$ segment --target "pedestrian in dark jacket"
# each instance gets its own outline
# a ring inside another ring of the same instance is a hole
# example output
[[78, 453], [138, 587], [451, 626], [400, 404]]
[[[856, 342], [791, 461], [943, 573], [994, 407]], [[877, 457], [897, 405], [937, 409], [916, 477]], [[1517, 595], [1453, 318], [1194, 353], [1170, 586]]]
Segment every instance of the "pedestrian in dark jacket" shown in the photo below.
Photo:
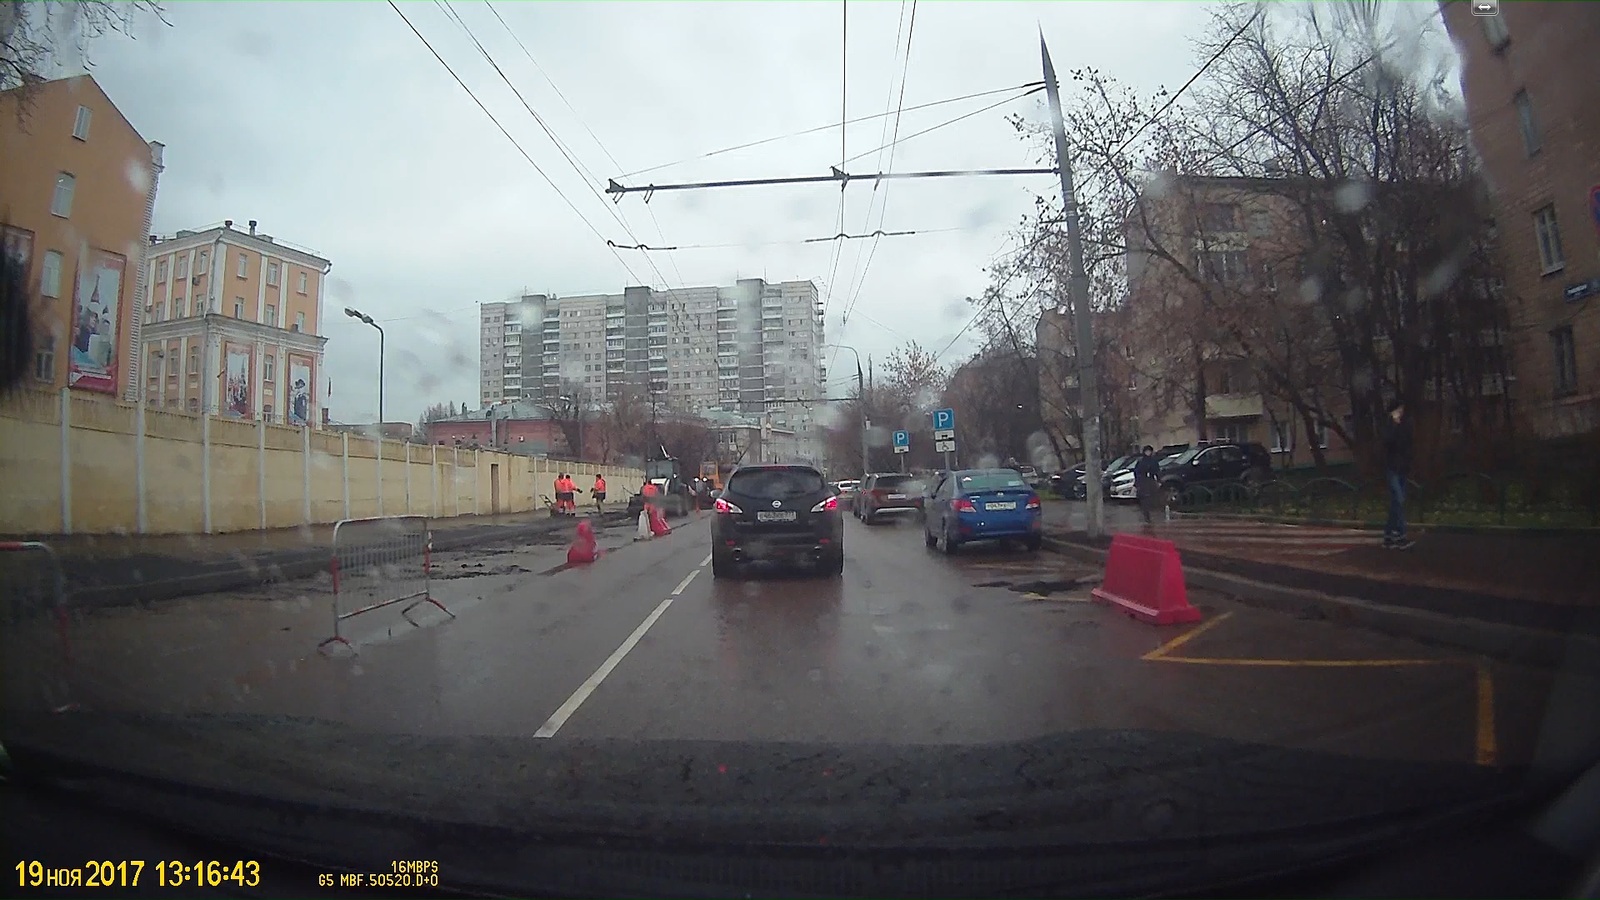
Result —
[[1389, 507], [1383, 541], [1387, 549], [1408, 549], [1413, 543], [1406, 536], [1405, 503], [1405, 490], [1412, 463], [1413, 433], [1403, 402], [1397, 399], [1390, 404], [1383, 434], [1384, 464], [1389, 497]]
[[1140, 458], [1134, 463], [1133, 472], [1136, 492], [1144, 524], [1148, 525], [1152, 524], [1152, 513], [1160, 494], [1160, 473], [1159, 466], [1153, 455], [1153, 446], [1147, 445], [1142, 449]]

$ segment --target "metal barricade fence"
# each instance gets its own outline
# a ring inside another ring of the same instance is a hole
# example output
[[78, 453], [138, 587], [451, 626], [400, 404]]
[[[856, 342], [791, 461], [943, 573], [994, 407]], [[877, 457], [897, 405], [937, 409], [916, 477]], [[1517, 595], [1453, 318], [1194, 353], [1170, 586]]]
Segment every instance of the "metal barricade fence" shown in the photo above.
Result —
[[59, 712], [73, 708], [71, 684], [72, 664], [69, 615], [61, 566], [55, 552], [43, 542], [0, 541], [0, 597], [4, 601], [3, 646], [5, 679], [3, 705], [7, 710], [43, 707]]
[[401, 615], [416, 626], [409, 613], [418, 606], [429, 603], [453, 618], [455, 614], [431, 595], [431, 530], [425, 516], [389, 516], [341, 520], [334, 525], [330, 566], [332, 589], [333, 635], [319, 644], [319, 649], [331, 643], [341, 643], [354, 650], [354, 646], [342, 632], [342, 623], [359, 615], [405, 602]]

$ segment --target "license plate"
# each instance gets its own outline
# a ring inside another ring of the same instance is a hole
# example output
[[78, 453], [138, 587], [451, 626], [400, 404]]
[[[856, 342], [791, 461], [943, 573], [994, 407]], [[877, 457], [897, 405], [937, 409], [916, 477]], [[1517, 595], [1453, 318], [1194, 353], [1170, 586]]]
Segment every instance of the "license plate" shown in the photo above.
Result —
[[794, 522], [797, 518], [797, 513], [793, 511], [758, 511], [756, 517], [758, 522]]
[[906, 494], [892, 494], [894, 493], [888, 495], [888, 499], [893, 500], [902, 500], [906, 499]]
[[985, 504], [985, 508], [990, 511], [1009, 510], [1014, 510], [1017, 506], [1015, 502], [1004, 502], [1002, 503], [989, 503]]

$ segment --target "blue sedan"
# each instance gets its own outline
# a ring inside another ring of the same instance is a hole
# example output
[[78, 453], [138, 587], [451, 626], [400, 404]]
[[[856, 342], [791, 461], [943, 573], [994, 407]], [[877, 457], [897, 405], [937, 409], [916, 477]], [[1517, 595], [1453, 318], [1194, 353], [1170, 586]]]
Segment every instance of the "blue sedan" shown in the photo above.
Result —
[[952, 471], [943, 475], [925, 504], [924, 535], [927, 546], [938, 547], [947, 554], [954, 554], [960, 545], [975, 541], [1020, 539], [1030, 551], [1038, 551], [1042, 542], [1042, 513], [1040, 497], [1018, 472], [1010, 469], [975, 469]]

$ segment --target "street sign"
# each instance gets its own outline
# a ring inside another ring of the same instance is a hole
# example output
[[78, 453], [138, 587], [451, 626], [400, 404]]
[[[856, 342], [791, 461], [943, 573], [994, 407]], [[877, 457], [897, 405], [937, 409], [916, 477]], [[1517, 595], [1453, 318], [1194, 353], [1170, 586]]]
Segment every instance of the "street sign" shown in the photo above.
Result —
[[950, 441], [955, 439], [955, 433], [953, 429], [945, 429], [934, 431], [934, 439], [937, 441]]
[[951, 453], [955, 452], [955, 440], [941, 440], [935, 442], [935, 451], [942, 453]]
[[892, 437], [894, 452], [899, 453], [907, 452], [909, 448], [909, 432], [905, 430], [897, 430], [893, 432]]
[[934, 429], [942, 431], [947, 430], [953, 430], [955, 426], [955, 414], [953, 409], [949, 408], [941, 408], [933, 411], [932, 416]]

